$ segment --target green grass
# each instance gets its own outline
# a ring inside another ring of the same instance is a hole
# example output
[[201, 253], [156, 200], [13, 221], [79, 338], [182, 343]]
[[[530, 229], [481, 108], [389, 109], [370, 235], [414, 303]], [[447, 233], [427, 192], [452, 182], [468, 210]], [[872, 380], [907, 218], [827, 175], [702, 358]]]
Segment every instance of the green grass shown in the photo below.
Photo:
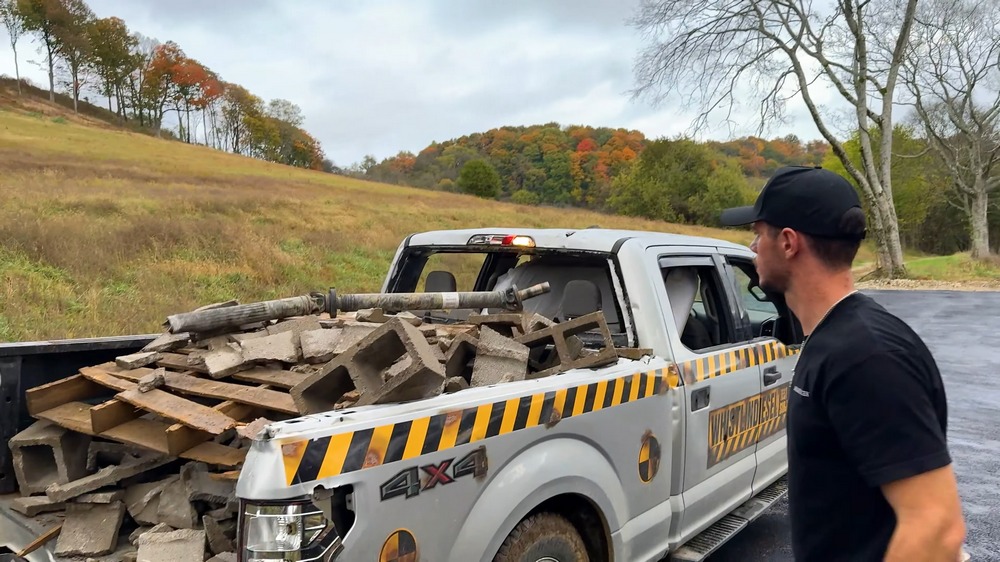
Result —
[[1000, 282], [1000, 262], [992, 260], [973, 260], [968, 253], [960, 253], [955, 255], [926, 257], [916, 259], [907, 262], [907, 270], [912, 278], [926, 280], [935, 280], [956, 282], [973, 281], [995, 281]]

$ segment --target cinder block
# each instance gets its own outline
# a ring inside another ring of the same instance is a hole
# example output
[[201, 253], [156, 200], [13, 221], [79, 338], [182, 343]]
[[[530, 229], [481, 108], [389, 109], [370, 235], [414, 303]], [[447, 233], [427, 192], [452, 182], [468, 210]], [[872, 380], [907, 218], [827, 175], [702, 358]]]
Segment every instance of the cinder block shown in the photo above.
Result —
[[119, 532], [126, 508], [122, 502], [118, 501], [108, 504], [93, 504], [71, 503], [66, 505], [66, 517], [56, 543], [55, 555], [60, 557], [77, 556], [98, 556], [108, 554], [114, 551], [117, 545]]
[[480, 331], [480, 337], [473, 366], [471, 386], [485, 386], [515, 380], [522, 380], [526, 377], [529, 351], [527, 346], [504, 336], [488, 327], [483, 326]]
[[469, 382], [463, 377], [451, 377], [446, 380], [444, 387], [444, 393], [450, 393], [457, 392], [469, 388]]
[[355, 323], [348, 323], [343, 326], [340, 340], [337, 343], [334, 350], [335, 355], [343, 354], [352, 348], [359, 342], [374, 331], [380, 326], [375, 324]]
[[516, 313], [497, 313], [499, 314], [479, 315], [471, 315], [467, 322], [480, 328], [487, 327], [506, 337], [516, 337], [522, 335], [523, 331], [524, 319], [522, 314]]
[[[398, 318], [393, 318], [360, 342], [353, 352], [348, 352], [350, 374], [362, 396], [356, 406], [415, 400], [434, 394], [440, 389], [445, 378], [443, 368], [432, 348], [417, 328]], [[410, 355], [411, 362], [405, 369], [372, 390], [378, 384], [381, 372], [405, 354]]]
[[471, 374], [466, 373], [469, 364], [475, 356], [477, 347], [479, 343], [478, 339], [466, 333], [461, 333], [455, 337], [451, 343], [445, 356], [445, 372], [447, 378], [462, 377], [469, 381], [471, 380]]
[[36, 422], [10, 439], [8, 444], [11, 451], [15, 474], [21, 494], [25, 496], [43, 492], [51, 484], [64, 484], [87, 475], [87, 454], [91, 439], [88, 435], [71, 431], [44, 420]]
[[302, 354], [305, 361], [309, 363], [317, 363], [326, 362], [332, 359], [335, 355], [336, 346], [342, 335], [342, 329], [338, 328], [332, 328], [322, 329], [305, 331], [300, 334], [300, 339]]
[[263, 337], [246, 340], [240, 342], [243, 360], [261, 363], [276, 361], [287, 363], [295, 363], [299, 361], [300, 353], [297, 333], [291, 330], [287, 330]]
[[[544, 377], [571, 369], [601, 366], [616, 362], [618, 358], [603, 312], [595, 312], [575, 319], [532, 332], [516, 339], [534, 350], [550, 344], [554, 347], [556, 354], [545, 363], [547, 368], [527, 375], [531, 379]], [[582, 353], [583, 349], [582, 340], [574, 336], [597, 328], [602, 336], [602, 348], [591, 353]]]
[[237, 562], [237, 556], [235, 552], [225, 552], [212, 557], [206, 562]]

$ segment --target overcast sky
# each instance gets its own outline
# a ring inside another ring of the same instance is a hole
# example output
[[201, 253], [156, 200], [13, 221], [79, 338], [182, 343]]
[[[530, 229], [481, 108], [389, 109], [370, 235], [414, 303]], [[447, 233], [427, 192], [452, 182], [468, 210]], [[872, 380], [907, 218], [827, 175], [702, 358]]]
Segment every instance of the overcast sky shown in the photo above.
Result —
[[[264, 99], [286, 98], [302, 107], [306, 129], [320, 140], [326, 153], [337, 165], [347, 166], [370, 153], [381, 159], [404, 149], [415, 153], [430, 143], [505, 125], [527, 125], [553, 122], [638, 129], [651, 139], [683, 133], [691, 118], [667, 105], [654, 108], [648, 101], [632, 101], [627, 91], [634, 87], [632, 64], [642, 45], [638, 32], [626, 24], [639, 0], [426, 0], [420, 1], [391, 0], [87, 0], [98, 17], [117, 16], [125, 20], [130, 29], [162, 41], [175, 40], [186, 53], [220, 74], [224, 80], [239, 83]], [[790, 104], [791, 123], [768, 132], [767, 137], [793, 133], [806, 141], [820, 136], [798, 104]], [[22, 74], [43, 87], [47, 86], [46, 71], [25, 61], [43, 59], [25, 38], [19, 46]], [[13, 61], [7, 41], [0, 43], [0, 74], [13, 75]], [[726, 138], [728, 131], [714, 131], [711, 138]]]

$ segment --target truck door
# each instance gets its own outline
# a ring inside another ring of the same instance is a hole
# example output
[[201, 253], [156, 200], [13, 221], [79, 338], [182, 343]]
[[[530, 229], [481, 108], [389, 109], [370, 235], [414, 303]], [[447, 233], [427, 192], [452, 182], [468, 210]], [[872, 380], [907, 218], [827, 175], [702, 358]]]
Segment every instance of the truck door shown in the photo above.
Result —
[[707, 252], [703, 255], [663, 255], [658, 258], [664, 285], [664, 314], [672, 349], [683, 379], [685, 395], [683, 477], [681, 488], [684, 504], [683, 519], [679, 525], [682, 536], [701, 531], [719, 517], [750, 497], [756, 465], [752, 435], [757, 420], [753, 416], [753, 401], [760, 393], [760, 374], [750, 342], [738, 332], [736, 318], [720, 259]]
[[762, 390], [759, 402], [761, 424], [755, 439], [757, 468], [753, 483], [753, 493], [759, 492], [787, 471], [786, 426], [787, 400], [798, 350], [796, 344], [801, 343], [801, 327], [782, 301], [772, 302], [756, 284], [757, 278], [755, 267], [749, 257], [726, 255], [725, 259], [743, 326], [749, 330], [753, 343], [762, 349], [760, 372]]

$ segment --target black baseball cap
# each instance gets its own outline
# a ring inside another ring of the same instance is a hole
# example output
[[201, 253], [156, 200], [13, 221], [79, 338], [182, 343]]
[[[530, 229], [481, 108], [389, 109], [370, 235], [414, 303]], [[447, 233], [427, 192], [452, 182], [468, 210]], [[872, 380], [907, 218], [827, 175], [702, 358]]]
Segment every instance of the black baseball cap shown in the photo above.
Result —
[[[725, 226], [739, 226], [761, 221], [779, 228], [788, 228], [817, 237], [860, 239], [865, 237], [864, 216], [860, 199], [853, 185], [840, 175], [820, 167], [789, 166], [779, 168], [765, 185], [753, 206], [725, 209], [721, 215], [721, 223]], [[848, 213], [853, 208], [859, 209], [861, 220], [857, 220], [858, 211]], [[853, 215], [853, 220], [844, 220]]]

